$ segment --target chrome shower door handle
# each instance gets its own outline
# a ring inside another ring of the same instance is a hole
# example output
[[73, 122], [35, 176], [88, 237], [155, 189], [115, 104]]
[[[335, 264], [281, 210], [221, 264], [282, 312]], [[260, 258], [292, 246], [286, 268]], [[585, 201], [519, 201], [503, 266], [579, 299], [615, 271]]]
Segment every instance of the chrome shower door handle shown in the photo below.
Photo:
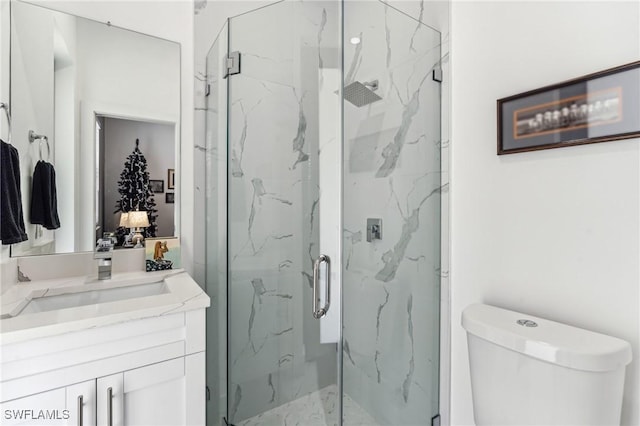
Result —
[[[328, 312], [330, 305], [331, 265], [330, 257], [326, 255], [321, 255], [314, 261], [313, 272], [313, 292], [312, 314], [315, 319], [320, 319]], [[320, 308], [318, 307], [320, 302], [320, 266], [322, 263], [326, 263], [326, 273], [325, 302], [324, 307]]]

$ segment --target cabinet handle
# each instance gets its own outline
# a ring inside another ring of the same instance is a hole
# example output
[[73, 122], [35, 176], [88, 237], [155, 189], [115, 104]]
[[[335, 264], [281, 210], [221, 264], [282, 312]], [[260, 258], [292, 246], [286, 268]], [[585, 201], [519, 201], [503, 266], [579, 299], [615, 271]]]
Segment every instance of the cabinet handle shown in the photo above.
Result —
[[107, 426], [113, 426], [113, 416], [112, 403], [113, 391], [111, 386], [107, 390]]
[[77, 426], [83, 426], [83, 396], [79, 395], [77, 399], [78, 411], [77, 416], [78, 420], [77, 424], [79, 425]]

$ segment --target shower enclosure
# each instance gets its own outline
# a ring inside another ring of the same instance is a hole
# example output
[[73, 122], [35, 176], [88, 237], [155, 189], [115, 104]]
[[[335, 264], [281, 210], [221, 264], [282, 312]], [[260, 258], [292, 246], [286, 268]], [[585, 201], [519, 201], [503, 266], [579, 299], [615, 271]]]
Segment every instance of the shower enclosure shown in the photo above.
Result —
[[380, 1], [283, 1], [229, 19], [207, 55], [206, 191], [207, 291], [213, 300], [207, 316], [207, 344], [208, 424], [259, 425], [432, 425], [439, 413], [440, 130], [440, 33]]

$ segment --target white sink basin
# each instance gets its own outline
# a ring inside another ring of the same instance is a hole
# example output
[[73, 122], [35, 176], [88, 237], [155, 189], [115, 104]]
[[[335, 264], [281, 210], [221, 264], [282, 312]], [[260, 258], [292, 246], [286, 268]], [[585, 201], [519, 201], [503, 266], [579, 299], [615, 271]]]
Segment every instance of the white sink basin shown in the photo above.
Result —
[[28, 340], [134, 320], [166, 315], [208, 307], [210, 302], [209, 298], [199, 285], [185, 272], [180, 270], [154, 272], [136, 271], [114, 274], [110, 280], [97, 280], [95, 276], [80, 276], [62, 277], [24, 283], [16, 283], [2, 294], [0, 301], [0, 347], [5, 344], [20, 342]]
[[136, 285], [79, 292], [33, 298], [17, 315], [22, 315], [68, 308], [73, 307], [111, 302], [128, 299], [164, 294], [168, 293], [168, 288], [164, 281], [149, 283]]

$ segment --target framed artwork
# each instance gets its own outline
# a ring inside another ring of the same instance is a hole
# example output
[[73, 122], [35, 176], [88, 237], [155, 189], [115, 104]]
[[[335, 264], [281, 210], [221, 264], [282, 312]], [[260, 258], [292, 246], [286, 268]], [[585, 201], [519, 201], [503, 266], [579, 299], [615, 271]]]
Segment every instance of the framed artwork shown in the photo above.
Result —
[[169, 192], [168, 191], [165, 195], [165, 202], [168, 204], [174, 204], [175, 202], [175, 193]]
[[170, 189], [175, 189], [175, 169], [168, 169], [168, 176], [167, 183], [168, 181], [167, 188]]
[[177, 269], [181, 268], [181, 256], [180, 241], [178, 237], [162, 237], [158, 238], [149, 238], [145, 239], [145, 248], [146, 270], [147, 272], [164, 270]]
[[153, 193], [164, 193], [164, 181], [162, 180], [149, 180], [150, 186]]
[[640, 136], [640, 61], [631, 63], [564, 82], [501, 99], [497, 101], [498, 132], [497, 151], [498, 155], [626, 139]]

